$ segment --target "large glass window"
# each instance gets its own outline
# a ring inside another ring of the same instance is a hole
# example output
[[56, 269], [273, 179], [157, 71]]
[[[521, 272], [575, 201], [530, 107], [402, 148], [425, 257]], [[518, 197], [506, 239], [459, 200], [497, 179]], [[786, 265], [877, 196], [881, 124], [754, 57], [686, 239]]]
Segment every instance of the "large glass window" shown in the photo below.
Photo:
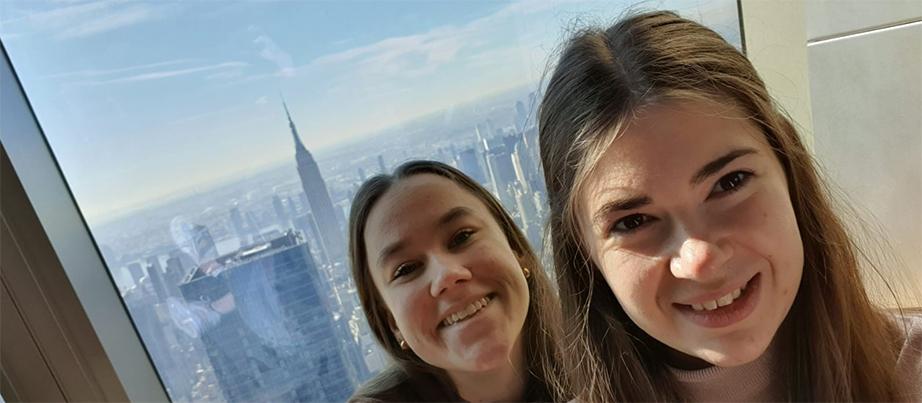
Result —
[[[463, 1], [335, 2], [253, 1], [190, 2], [7, 0], [0, 3], [0, 35], [75, 198], [142, 339], [172, 400], [283, 401], [343, 401], [361, 383], [388, 365], [365, 322], [350, 275], [346, 253], [345, 223], [352, 197], [362, 181], [409, 159], [433, 159], [455, 165], [494, 192], [535, 246], [540, 247], [546, 209], [544, 184], [537, 155], [536, 111], [555, 48], [569, 31], [587, 22], [610, 23], [632, 5], [626, 2]], [[644, 2], [640, 7], [672, 9], [713, 27], [735, 45], [741, 43], [737, 7], [734, 0]]]

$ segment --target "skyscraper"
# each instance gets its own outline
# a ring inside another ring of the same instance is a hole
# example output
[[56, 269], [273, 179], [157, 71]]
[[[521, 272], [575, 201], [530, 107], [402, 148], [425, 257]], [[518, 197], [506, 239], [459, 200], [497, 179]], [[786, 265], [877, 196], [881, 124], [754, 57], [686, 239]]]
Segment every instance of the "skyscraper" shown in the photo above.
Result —
[[348, 358], [341, 344], [342, 337], [334, 322], [329, 301], [325, 294], [328, 287], [303, 240], [292, 230], [281, 237], [245, 248], [216, 259], [217, 269], [199, 268], [181, 288], [187, 308], [177, 308], [173, 319], [182, 323], [189, 323], [187, 333], [202, 340], [225, 398], [230, 401], [345, 401], [350, 395], [357, 380], [349, 366], [364, 365]]
[[158, 301], [165, 301], [170, 296], [169, 291], [169, 286], [165, 280], [161, 264], [157, 255], [148, 257], [148, 263], [147, 272], [156, 295]]
[[128, 271], [132, 278], [133, 282], [136, 286], [140, 286], [140, 281], [146, 274], [143, 269], [141, 263], [137, 262], [131, 262], [127, 267]]
[[230, 211], [230, 217], [233, 228], [235, 233], [240, 241], [240, 245], [249, 244], [249, 235], [245, 227], [243, 216], [240, 207], [235, 202]]
[[521, 100], [517, 100], [515, 104], [516, 115], [514, 123], [517, 131], [519, 132], [523, 131], [527, 124], [528, 114], [524, 104]]
[[276, 216], [276, 220], [282, 229], [286, 229], [289, 225], [290, 218], [288, 212], [285, 208], [281, 199], [278, 194], [274, 194], [272, 198], [272, 202], [274, 211]]
[[482, 185], [486, 186], [489, 182], [478, 160], [477, 151], [473, 148], [468, 148], [461, 151], [457, 156], [458, 168], [463, 172]]
[[496, 193], [505, 208], [512, 211], [516, 206], [513, 189], [518, 183], [512, 158], [512, 153], [508, 150], [501, 146], [490, 149], [487, 155], [487, 159], [493, 180], [496, 187]]
[[322, 242], [331, 260], [339, 260], [345, 256], [345, 238], [337, 221], [337, 214], [325, 183], [322, 177], [317, 164], [313, 157], [301, 141], [295, 125], [283, 100], [283, 104], [295, 144], [296, 152], [297, 168], [304, 192], [307, 197], [312, 213], [318, 225]]
[[382, 155], [378, 154], [377, 160], [379, 168], [379, 173], [384, 174], [388, 174], [387, 169]]

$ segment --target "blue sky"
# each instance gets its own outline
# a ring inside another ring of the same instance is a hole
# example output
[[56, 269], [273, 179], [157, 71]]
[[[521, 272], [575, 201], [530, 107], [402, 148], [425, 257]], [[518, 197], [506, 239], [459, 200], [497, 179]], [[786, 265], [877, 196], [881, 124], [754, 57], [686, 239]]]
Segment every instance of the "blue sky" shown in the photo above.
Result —
[[[170, 195], [198, 188], [291, 158], [292, 148], [279, 97], [283, 92], [307, 146], [315, 150], [358, 138], [394, 124], [513, 87], [538, 81], [551, 52], [576, 18], [604, 23], [613, 20], [630, 1], [459, 1], [142, 1], [4, 0], [0, 2], [0, 35], [82, 210], [90, 221]], [[681, 1], [647, 1], [641, 7], [674, 9], [737, 36], [735, 0]]]

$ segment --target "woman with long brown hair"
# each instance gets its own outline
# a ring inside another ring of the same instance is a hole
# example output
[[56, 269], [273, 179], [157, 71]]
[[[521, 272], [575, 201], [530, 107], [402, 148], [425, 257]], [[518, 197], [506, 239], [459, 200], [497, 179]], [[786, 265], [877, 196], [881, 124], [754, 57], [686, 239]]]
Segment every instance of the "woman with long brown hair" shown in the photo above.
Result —
[[773, 102], [760, 78], [746, 57], [709, 28], [666, 11], [629, 16], [607, 29], [584, 29], [567, 42], [548, 84], [539, 114], [540, 146], [550, 205], [550, 233], [563, 311], [570, 384], [578, 399], [587, 402], [651, 400], [726, 400], [877, 401], [922, 400], [922, 317], [885, 313], [870, 301], [860, 276], [856, 247], [836, 213], [813, 161], [789, 118]]
[[392, 175], [378, 175], [363, 184], [354, 199], [350, 215], [350, 252], [353, 276], [366, 318], [377, 340], [393, 360], [393, 365], [363, 386], [352, 399], [359, 401], [547, 401], [555, 399], [552, 377], [557, 368], [556, 336], [559, 323], [559, 307], [547, 279], [526, 239], [496, 199], [474, 181], [455, 168], [435, 161], [410, 161], [398, 167]]

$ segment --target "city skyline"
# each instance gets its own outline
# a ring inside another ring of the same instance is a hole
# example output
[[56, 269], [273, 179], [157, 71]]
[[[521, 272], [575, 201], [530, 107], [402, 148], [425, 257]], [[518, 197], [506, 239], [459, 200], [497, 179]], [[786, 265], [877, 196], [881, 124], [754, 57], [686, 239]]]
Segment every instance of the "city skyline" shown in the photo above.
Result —
[[[365, 322], [344, 254], [328, 252], [325, 225], [342, 231], [343, 221], [314, 222], [309, 211], [321, 204], [333, 209], [327, 184], [300, 139], [291, 115], [286, 114], [292, 135], [297, 174], [302, 186], [261, 193], [262, 197], [247, 205], [224, 204], [225, 213], [211, 216], [218, 221], [200, 224], [201, 216], [176, 216], [169, 220], [169, 235], [157, 238], [148, 227], [139, 246], [102, 246], [105, 258], [172, 399], [197, 399], [238, 401], [257, 400], [343, 400], [353, 389], [383, 368], [386, 360]], [[499, 199], [535, 246], [540, 242], [538, 232], [544, 210], [540, 172], [536, 172], [536, 128], [532, 119], [538, 93], [528, 93], [529, 108], [518, 98], [501, 113], [505, 118], [477, 116], [473, 132], [444, 143], [421, 144], [413, 153], [455, 165], [476, 179]], [[333, 175], [341, 191], [334, 194], [340, 206], [349, 205], [353, 189], [367, 177], [360, 166], [356, 176]], [[401, 158], [384, 149], [374, 160], [378, 173], [386, 171]], [[209, 203], [221, 199], [216, 194]]]
[[[363, 3], [356, 14], [348, 4], [309, 2], [170, 3], [78, 0], [0, 3], [0, 32], [53, 151], [128, 310], [172, 401], [343, 400], [361, 383], [387, 366], [388, 360], [366, 322], [345, 251], [346, 220], [353, 197], [363, 181], [410, 159], [435, 159], [463, 170], [497, 198], [537, 251], [541, 250], [547, 197], [538, 156], [536, 114], [541, 98], [541, 76], [558, 31], [570, 30], [573, 19], [591, 13], [605, 22], [621, 13], [627, 2], [469, 2], [469, 8], [438, 2]], [[710, 25], [739, 45], [739, 33], [735, 1], [652, 1], [650, 6], [671, 5]], [[167, 61], [128, 55], [136, 64], [117, 68], [104, 45], [106, 32], [109, 47], [137, 39], [140, 31], [168, 40], [137, 47]], [[175, 50], [169, 40], [189, 33], [179, 23], [201, 22], [202, 36], [192, 35]], [[44, 43], [80, 45], [50, 56], [27, 46]], [[302, 13], [317, 24], [258, 24]], [[318, 42], [294, 53], [303, 36]], [[87, 54], [70, 64], [44, 64]], [[348, 17], [348, 27], [337, 26], [336, 15]], [[219, 20], [232, 28], [206, 29]], [[24, 21], [46, 24], [32, 32]], [[174, 31], [162, 30], [172, 20]]]
[[[463, 6], [440, 2], [364, 3], [358, 8], [347, 3], [237, 2], [177, 3], [101, 1], [7, 1], [0, 4], [0, 35], [83, 213], [92, 222], [183, 192], [192, 192], [218, 182], [277, 164], [287, 157], [286, 139], [275, 135], [282, 126], [273, 100], [280, 89], [287, 92], [292, 113], [303, 118], [301, 128], [306, 146], [318, 152], [492, 93], [540, 81], [555, 45], [577, 19], [608, 22], [633, 3], [588, 1], [562, 3], [538, 1], [504, 2], [465, 2]], [[640, 7], [665, 7], [685, 12], [723, 30], [731, 42], [739, 43], [734, 1], [648, 1]], [[298, 24], [277, 23], [292, 16], [300, 19]]]

